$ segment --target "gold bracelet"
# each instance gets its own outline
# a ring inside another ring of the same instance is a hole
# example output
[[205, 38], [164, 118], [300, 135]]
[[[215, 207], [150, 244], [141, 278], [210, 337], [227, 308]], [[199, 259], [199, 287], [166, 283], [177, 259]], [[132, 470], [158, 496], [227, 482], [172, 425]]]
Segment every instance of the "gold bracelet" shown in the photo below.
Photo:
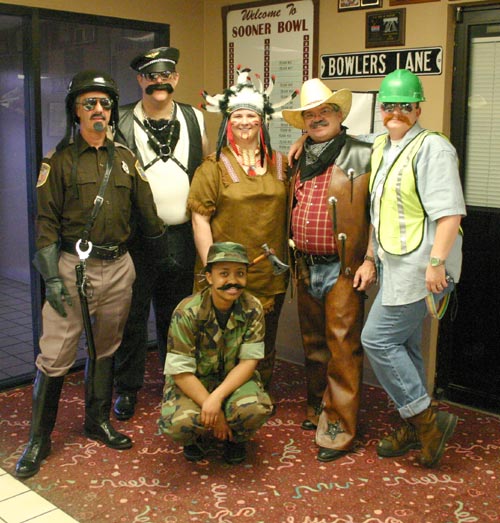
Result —
[[375, 258], [371, 256], [367, 255], [365, 255], [363, 259], [371, 262], [375, 264]]

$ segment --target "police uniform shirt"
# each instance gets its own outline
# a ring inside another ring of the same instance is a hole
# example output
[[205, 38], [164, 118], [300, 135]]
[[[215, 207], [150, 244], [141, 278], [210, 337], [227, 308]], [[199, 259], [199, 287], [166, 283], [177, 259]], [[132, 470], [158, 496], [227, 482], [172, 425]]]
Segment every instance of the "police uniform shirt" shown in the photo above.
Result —
[[[36, 240], [37, 250], [61, 240], [76, 241], [80, 238], [85, 227], [90, 218], [96, 197], [106, 170], [110, 140], [106, 140], [103, 146], [98, 148], [92, 147], [78, 134], [75, 144], [71, 144], [42, 161], [37, 187], [38, 206]], [[124, 243], [129, 237], [131, 212], [137, 212], [139, 223], [145, 235], [152, 237], [161, 235], [163, 231], [162, 221], [158, 218], [155, 205], [149, 184], [136, 159], [126, 147], [116, 143], [112, 171], [104, 195], [104, 200], [91, 231], [90, 240], [97, 245], [114, 245]], [[72, 180], [72, 168], [76, 145], [77, 159], [76, 179]]]

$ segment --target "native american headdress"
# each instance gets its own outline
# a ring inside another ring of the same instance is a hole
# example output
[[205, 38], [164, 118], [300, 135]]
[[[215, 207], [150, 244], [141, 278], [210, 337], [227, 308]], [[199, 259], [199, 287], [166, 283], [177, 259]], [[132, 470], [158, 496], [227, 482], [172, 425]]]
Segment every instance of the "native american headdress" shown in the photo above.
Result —
[[223, 118], [219, 130], [216, 148], [216, 158], [219, 159], [221, 150], [228, 140], [228, 125], [230, 114], [239, 109], [247, 109], [257, 112], [262, 118], [262, 128], [260, 144], [262, 159], [266, 153], [271, 158], [273, 156], [267, 124], [273, 117], [281, 117], [281, 113], [275, 112], [278, 108], [282, 107], [295, 98], [300, 91], [296, 90], [283, 100], [275, 104], [271, 103], [270, 98], [275, 82], [274, 74], [267, 88], [264, 88], [260, 75], [255, 74], [255, 84], [249, 74], [251, 70], [247, 68], [241, 69], [239, 65], [237, 69], [238, 75], [236, 84], [226, 89], [222, 93], [211, 96], [205, 91], [200, 92], [206, 102], [200, 106], [209, 112], [222, 112]]

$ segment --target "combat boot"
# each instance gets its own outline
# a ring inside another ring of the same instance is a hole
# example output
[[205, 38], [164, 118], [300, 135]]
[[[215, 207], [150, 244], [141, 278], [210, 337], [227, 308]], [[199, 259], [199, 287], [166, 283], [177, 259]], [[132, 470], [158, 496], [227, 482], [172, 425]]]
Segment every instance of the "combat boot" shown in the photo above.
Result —
[[88, 358], [85, 371], [85, 422], [84, 427], [85, 435], [91, 439], [100, 441], [110, 448], [117, 449], [127, 449], [132, 447], [132, 442], [129, 437], [115, 430], [111, 424], [109, 416], [111, 408], [113, 387], [113, 358], [106, 358], [95, 360]]
[[401, 456], [413, 449], [420, 449], [421, 447], [417, 432], [414, 426], [406, 422], [406, 421], [396, 429], [389, 435], [381, 439], [376, 450], [379, 457], [396, 457]]
[[29, 441], [16, 465], [15, 472], [16, 476], [20, 478], [28, 478], [38, 473], [42, 460], [48, 456], [51, 450], [51, 436], [56, 420], [59, 400], [64, 380], [64, 376], [58, 377], [50, 377], [38, 370], [36, 376], [33, 391], [33, 395], [32, 416]]
[[444, 452], [446, 443], [453, 434], [458, 420], [457, 415], [442, 411], [438, 411], [432, 405], [419, 414], [408, 419], [409, 422], [415, 427], [422, 449], [419, 461], [424, 466], [430, 468], [437, 466]]

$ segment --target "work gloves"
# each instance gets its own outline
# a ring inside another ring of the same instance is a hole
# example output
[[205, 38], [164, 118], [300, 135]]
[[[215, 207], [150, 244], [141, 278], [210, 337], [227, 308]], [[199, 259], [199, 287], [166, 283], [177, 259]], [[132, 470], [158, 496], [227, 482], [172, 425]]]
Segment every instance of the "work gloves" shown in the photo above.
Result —
[[35, 267], [40, 273], [44, 280], [46, 291], [46, 299], [59, 315], [63, 317], [67, 316], [64, 306], [64, 301], [71, 307], [72, 303], [71, 297], [68, 291], [59, 275], [58, 267], [59, 253], [58, 245], [54, 243], [37, 251], [34, 258], [33, 263]]

